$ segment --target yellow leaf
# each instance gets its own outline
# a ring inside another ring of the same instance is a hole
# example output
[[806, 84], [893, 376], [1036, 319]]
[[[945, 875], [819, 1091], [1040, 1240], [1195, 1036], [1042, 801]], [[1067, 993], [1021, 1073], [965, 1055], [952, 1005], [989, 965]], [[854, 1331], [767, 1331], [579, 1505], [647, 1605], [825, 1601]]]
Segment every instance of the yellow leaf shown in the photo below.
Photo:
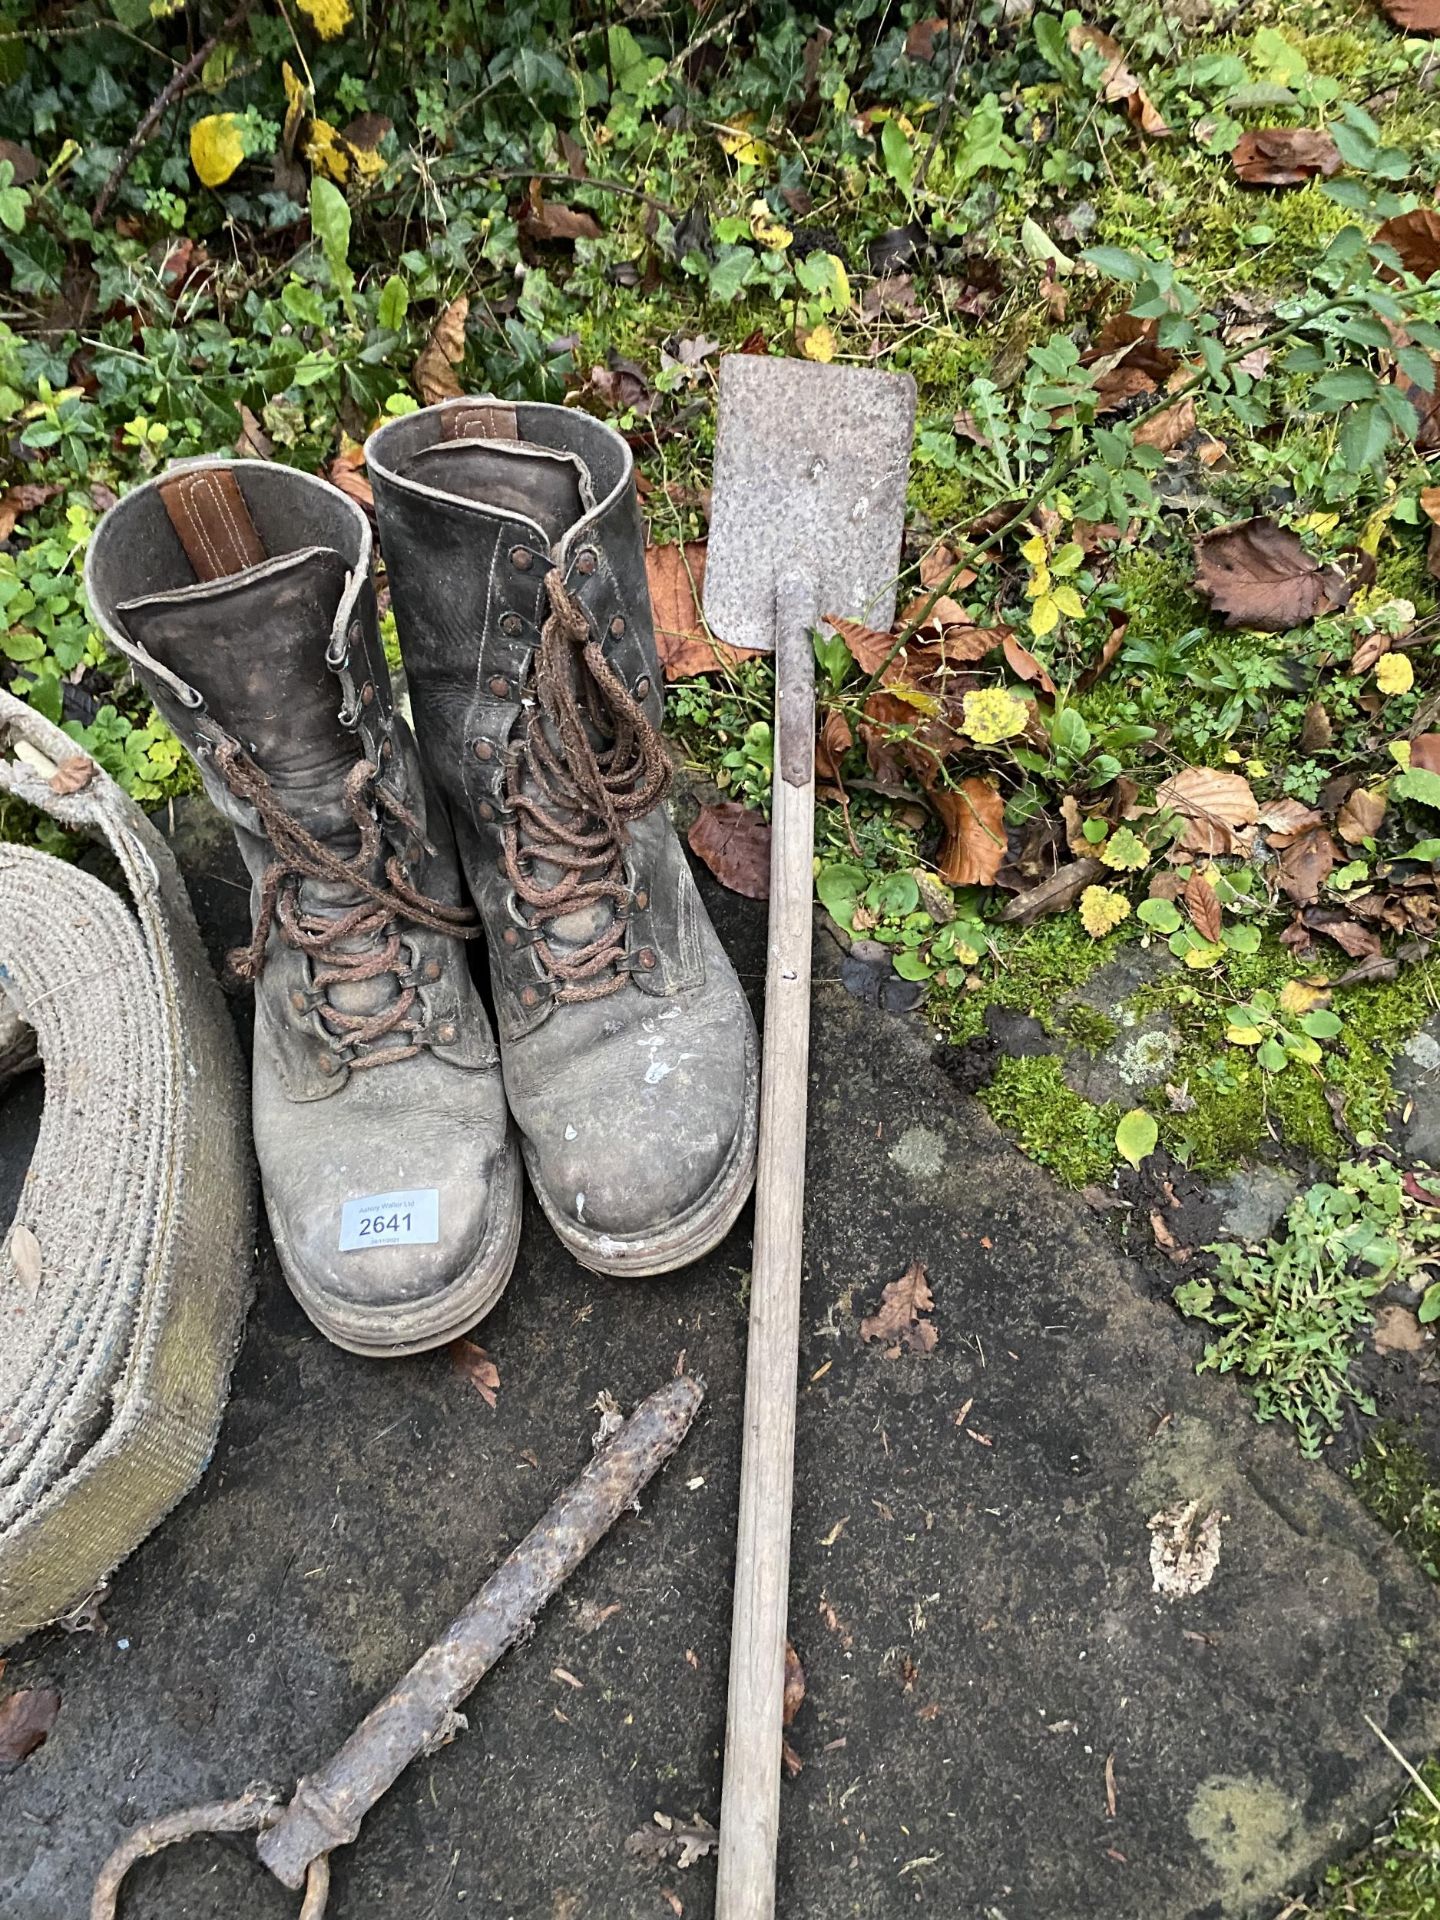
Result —
[[1370, 554], [1372, 558], [1377, 557], [1381, 537], [1394, 509], [1395, 502], [1393, 499], [1386, 502], [1371, 515], [1357, 544], [1364, 551]]
[[716, 133], [721, 149], [743, 165], [760, 166], [769, 164], [770, 150], [764, 141], [754, 136], [749, 130], [754, 121], [754, 115], [746, 113], [735, 117]]
[[1028, 719], [1028, 707], [1005, 689], [997, 687], [966, 692], [963, 703], [964, 727], [966, 732], [977, 745], [994, 744], [1023, 732]]
[[357, 175], [364, 182], [371, 182], [385, 172], [385, 160], [378, 150], [358, 148], [347, 142], [348, 151]]
[[300, 127], [308, 106], [308, 91], [287, 61], [282, 66], [282, 80], [287, 104], [282, 133], [282, 149], [287, 156], [293, 154]]
[[215, 189], [235, 173], [245, 159], [245, 149], [238, 116], [231, 112], [204, 116], [195, 122], [190, 131], [190, 153], [193, 167], [202, 184]]
[[1053, 597], [1058, 608], [1068, 617], [1077, 619], [1083, 618], [1085, 610], [1084, 605], [1075, 587], [1067, 583], [1062, 583], [1054, 588]]
[[1297, 529], [1303, 531], [1310, 531], [1322, 536], [1327, 535], [1338, 526], [1340, 515], [1335, 512], [1314, 511], [1293, 523]]
[[352, 10], [350, 0], [298, 0], [299, 7], [310, 19], [320, 37], [327, 40], [339, 37], [352, 20]]
[[791, 245], [793, 236], [789, 229], [777, 222], [771, 214], [767, 202], [761, 197], [752, 202], [749, 212], [749, 223], [751, 234], [760, 245], [771, 250], [783, 250]]
[[1298, 1017], [1317, 1008], [1324, 1008], [1329, 1006], [1331, 996], [1328, 984], [1317, 984], [1297, 979], [1286, 982], [1278, 997], [1279, 1010], [1293, 1017]]
[[833, 254], [827, 255], [833, 273], [837, 311], [842, 312], [848, 311], [852, 303], [852, 297], [846, 269], [839, 257]]
[[1025, 589], [1027, 597], [1035, 599], [1050, 592], [1051, 584], [1051, 576], [1048, 566], [1042, 563], [1037, 565]]
[[317, 117], [312, 122], [304, 147], [304, 153], [314, 169], [342, 186], [348, 180], [352, 156], [350, 148], [331, 123]]
[[834, 331], [827, 325], [821, 325], [800, 332], [799, 339], [803, 355], [810, 360], [828, 364], [834, 360], [838, 344]]
[[1038, 534], [1033, 536], [1021, 545], [1020, 552], [1023, 558], [1033, 566], [1041, 566], [1047, 560], [1047, 550], [1043, 536]]
[[1055, 597], [1049, 593], [1045, 593], [1035, 600], [1030, 613], [1030, 628], [1037, 637], [1043, 637], [1054, 631], [1059, 622], [1060, 614]]
[[1260, 1045], [1263, 1037], [1260, 1030], [1252, 1026], [1237, 1026], [1227, 1026], [1225, 1033], [1226, 1040], [1233, 1044], [1249, 1047]]
[[1123, 922], [1130, 914], [1130, 906], [1124, 896], [1113, 890], [1102, 886], [1093, 885], [1086, 888], [1080, 898], [1079, 915], [1083, 929], [1093, 938], [1101, 938]]
[[1317, 1041], [1308, 1034], [1290, 1035], [1286, 1043], [1286, 1050], [1293, 1057], [1308, 1065], [1319, 1065], [1323, 1059], [1323, 1052]]
[[1187, 948], [1184, 957], [1184, 964], [1195, 971], [1207, 969], [1225, 957], [1226, 949], [1218, 943], [1200, 942]]
[[1376, 687], [1386, 696], [1407, 693], [1415, 683], [1413, 669], [1407, 654], [1391, 652], [1382, 655], [1375, 668]]
[[1389, 743], [1387, 750], [1398, 765], [1403, 769], [1409, 769], [1411, 758], [1411, 742], [1407, 739], [1401, 739]]
[[933, 717], [941, 713], [942, 705], [940, 699], [919, 689], [900, 684], [886, 685], [885, 690], [887, 695], [893, 697], [914, 708], [923, 714]]

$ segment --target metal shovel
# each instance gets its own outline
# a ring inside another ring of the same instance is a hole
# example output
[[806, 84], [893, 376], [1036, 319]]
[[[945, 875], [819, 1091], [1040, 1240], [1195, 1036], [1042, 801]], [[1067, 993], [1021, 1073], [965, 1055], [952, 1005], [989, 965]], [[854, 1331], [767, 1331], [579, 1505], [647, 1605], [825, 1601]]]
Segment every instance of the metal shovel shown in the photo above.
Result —
[[724, 642], [776, 653], [771, 863], [764, 1055], [736, 1570], [715, 1920], [769, 1920], [774, 1915], [802, 1260], [813, 882], [815, 700], [813, 634], [827, 614], [888, 630], [893, 620], [915, 406], [914, 384], [908, 376], [739, 354], [722, 360], [711, 524], [704, 589], [706, 622]]

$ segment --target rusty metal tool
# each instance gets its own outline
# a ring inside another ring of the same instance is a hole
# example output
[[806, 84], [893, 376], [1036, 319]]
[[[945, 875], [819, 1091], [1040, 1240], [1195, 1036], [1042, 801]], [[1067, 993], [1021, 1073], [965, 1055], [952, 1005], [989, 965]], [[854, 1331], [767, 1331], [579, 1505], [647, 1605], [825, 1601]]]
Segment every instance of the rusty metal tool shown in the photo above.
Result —
[[775, 653], [774, 761], [768, 951], [759, 1153], [716, 1920], [770, 1920], [774, 1913], [803, 1237], [804, 1159], [808, 1077], [814, 834], [815, 634], [827, 614], [888, 630], [893, 620], [916, 399], [910, 377], [788, 359], [738, 355], [722, 360], [711, 524], [704, 589], [706, 622], [724, 642]]
[[456, 1710], [489, 1669], [526, 1632], [542, 1608], [681, 1444], [703, 1399], [704, 1386], [696, 1376], [678, 1375], [642, 1402], [450, 1625], [323, 1767], [300, 1781], [288, 1807], [263, 1788], [250, 1788], [236, 1799], [172, 1814], [136, 1829], [115, 1849], [100, 1872], [92, 1898], [89, 1920], [115, 1920], [121, 1882], [131, 1865], [166, 1846], [201, 1833], [258, 1831], [257, 1854], [287, 1888], [306, 1888], [300, 1920], [319, 1920], [328, 1897], [330, 1852], [356, 1838], [365, 1815], [411, 1761], [443, 1744], [463, 1725]]

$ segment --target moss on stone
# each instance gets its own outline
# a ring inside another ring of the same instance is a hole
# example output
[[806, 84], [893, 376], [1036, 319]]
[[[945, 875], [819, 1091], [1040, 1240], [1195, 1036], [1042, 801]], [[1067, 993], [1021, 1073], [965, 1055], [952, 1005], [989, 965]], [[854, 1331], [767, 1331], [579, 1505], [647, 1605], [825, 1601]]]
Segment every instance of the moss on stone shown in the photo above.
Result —
[[1116, 1021], [1103, 1012], [1083, 1002], [1077, 1002], [1065, 1009], [1059, 1018], [1059, 1025], [1063, 1032], [1093, 1053], [1101, 1051], [1117, 1038], [1120, 1029]]
[[1361, 1458], [1350, 1471], [1360, 1501], [1432, 1579], [1440, 1579], [1440, 1483], [1436, 1480], [1433, 1464], [1421, 1447], [1393, 1422], [1372, 1429]]
[[1107, 1179], [1115, 1163], [1114, 1132], [1118, 1116], [1113, 1106], [1094, 1107], [1074, 1092], [1064, 1080], [1060, 1061], [1053, 1056], [1003, 1059], [991, 1082], [978, 1096], [997, 1123], [1012, 1131], [1023, 1152], [1047, 1167], [1067, 1186], [1081, 1186]]

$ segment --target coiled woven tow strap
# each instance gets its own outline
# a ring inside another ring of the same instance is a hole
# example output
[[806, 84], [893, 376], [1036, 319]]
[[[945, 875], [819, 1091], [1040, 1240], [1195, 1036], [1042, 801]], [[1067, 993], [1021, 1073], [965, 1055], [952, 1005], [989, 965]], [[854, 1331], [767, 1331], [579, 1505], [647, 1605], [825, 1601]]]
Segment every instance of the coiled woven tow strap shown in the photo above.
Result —
[[[0, 1648], [77, 1607], [196, 1482], [212, 1450], [252, 1286], [254, 1187], [244, 1076], [234, 1035], [169, 848], [127, 796], [61, 732], [11, 696], [0, 693], [0, 787], [72, 829], [109, 844], [129, 897], [86, 872], [33, 849], [0, 845], [0, 998], [33, 1032], [46, 1083], [40, 1132], [13, 1223], [0, 1250]], [[23, 1067], [23, 1048], [0, 1049]]]

